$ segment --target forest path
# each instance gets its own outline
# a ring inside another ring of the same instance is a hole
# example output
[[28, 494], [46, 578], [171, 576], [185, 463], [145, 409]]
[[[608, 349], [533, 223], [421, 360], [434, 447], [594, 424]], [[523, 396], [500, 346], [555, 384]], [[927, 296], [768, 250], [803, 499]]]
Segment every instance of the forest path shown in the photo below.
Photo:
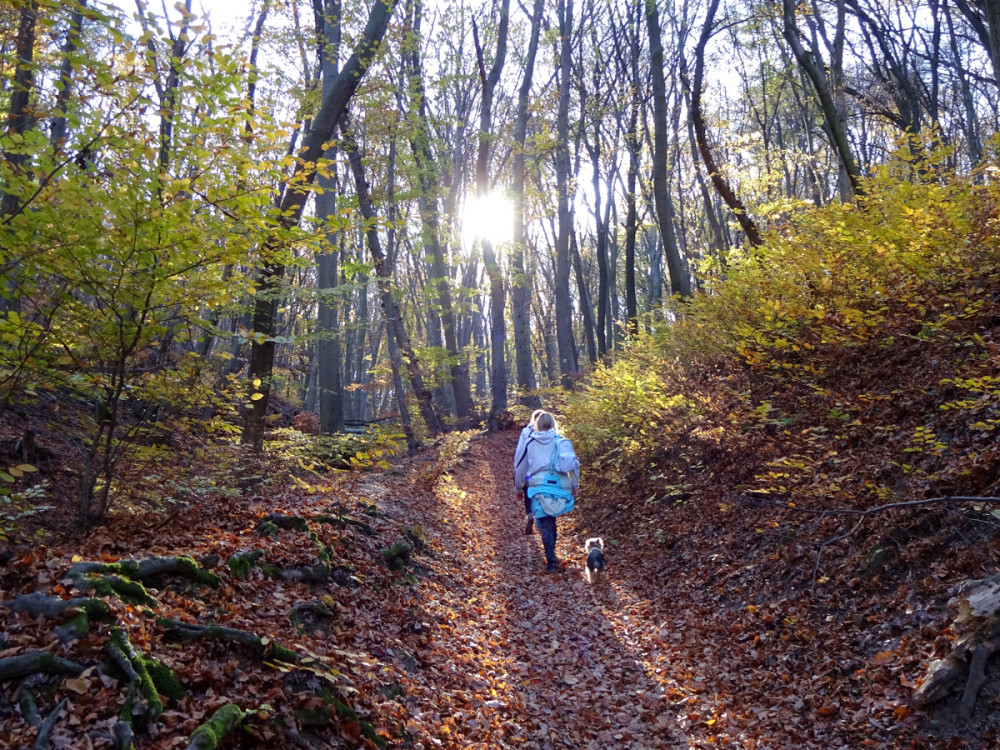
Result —
[[[671, 748], [688, 746], [676, 726], [672, 709], [645, 665], [651, 661], [638, 644], [649, 640], [640, 633], [653, 628], [638, 615], [642, 608], [627, 588], [616, 583], [612, 560], [608, 579], [589, 587], [583, 576], [583, 537], [576, 533], [572, 514], [559, 520], [558, 556], [567, 566], [562, 574], [547, 574], [539, 534], [525, 535], [523, 508], [511, 489], [511, 466], [518, 433], [508, 432], [471, 441], [467, 454], [436, 483], [431, 496], [407, 509], [446, 562], [437, 569], [447, 580], [421, 581], [419, 597], [423, 611], [445, 623], [431, 633], [434, 651], [452, 655], [446, 670], [464, 672], [469, 691], [450, 695], [457, 747], [579, 748]], [[407, 686], [415, 737], [424, 721], [440, 721], [442, 716], [423, 716], [421, 695], [439, 707], [449, 705], [449, 696], [442, 694], [458, 675], [451, 674], [441, 681], [428, 680], [426, 675]]]

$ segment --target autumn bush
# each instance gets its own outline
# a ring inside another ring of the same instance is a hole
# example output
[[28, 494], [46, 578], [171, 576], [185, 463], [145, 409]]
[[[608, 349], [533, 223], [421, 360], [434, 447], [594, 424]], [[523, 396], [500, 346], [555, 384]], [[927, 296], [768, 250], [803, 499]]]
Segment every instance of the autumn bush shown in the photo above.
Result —
[[[940, 409], [968, 410], [981, 430], [992, 432], [997, 426], [997, 390], [993, 366], [985, 362], [993, 345], [969, 328], [991, 303], [998, 271], [995, 231], [1000, 193], [992, 164], [967, 177], [943, 170], [941, 153], [918, 163], [905, 150], [866, 182], [866, 194], [858, 203], [805, 208], [771, 231], [764, 246], [730, 258], [726, 274], [707, 291], [686, 302], [676, 301], [670, 315], [636, 338], [612, 363], [597, 368], [587, 383], [568, 399], [567, 412], [573, 436], [587, 465], [605, 479], [614, 479], [623, 465], [635, 470], [696, 429], [736, 430], [740, 435], [762, 427], [791, 437], [791, 428], [830, 430], [860, 424], [849, 406], [836, 401], [823, 380], [831, 364], [890, 350], [902, 342], [936, 342], [953, 348], [961, 360], [948, 387], [956, 396]], [[816, 475], [821, 450], [806, 460], [789, 447], [770, 470], [757, 476], [761, 484], [787, 489], [790, 475]], [[942, 452], [932, 426], [909, 432], [908, 447], [922, 453]], [[793, 412], [783, 411], [745, 384], [771, 380], [759, 393], [795, 391]], [[715, 404], [714, 424], [701, 424], [708, 405]]]

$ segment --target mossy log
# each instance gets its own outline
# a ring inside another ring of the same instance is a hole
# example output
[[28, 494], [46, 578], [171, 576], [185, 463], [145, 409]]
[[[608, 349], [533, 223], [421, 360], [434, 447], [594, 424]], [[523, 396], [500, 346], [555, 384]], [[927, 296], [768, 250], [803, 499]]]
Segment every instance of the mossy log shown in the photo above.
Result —
[[111, 633], [111, 637], [105, 645], [105, 652], [111, 661], [124, 673], [130, 684], [129, 693], [123, 713], [123, 718], [139, 716], [155, 721], [163, 711], [163, 704], [154, 682], [147, 668], [146, 662], [136, 651], [122, 628], [114, 627]]
[[409, 563], [410, 559], [410, 555], [413, 551], [413, 545], [407, 541], [401, 541], [383, 550], [380, 553], [391, 570], [399, 570]]
[[169, 637], [179, 640], [193, 640], [208, 639], [248, 646], [265, 657], [292, 664], [297, 660], [295, 652], [250, 632], [212, 624], [208, 625], [197, 625], [182, 622], [168, 618], [158, 617], [157, 622], [165, 628]]
[[221, 740], [236, 729], [240, 724], [244, 717], [242, 710], [234, 704], [226, 704], [214, 712], [211, 718], [196, 729], [189, 739], [187, 750], [216, 750]]
[[77, 676], [83, 672], [85, 667], [79, 664], [44, 651], [35, 651], [0, 659], [0, 683], [38, 673], [45, 673], [68, 674]]
[[74, 564], [66, 575], [74, 579], [88, 575], [98, 575], [103, 576], [116, 575], [149, 584], [167, 576], [174, 576], [184, 578], [196, 583], [216, 588], [220, 581], [219, 577], [200, 566], [198, 562], [188, 556], [156, 556], [137, 560], [122, 560], [112, 563], [90, 561]]
[[920, 685], [913, 694], [915, 706], [924, 707], [945, 698], [964, 682], [963, 694], [959, 706], [959, 714], [964, 720], [971, 717], [979, 691], [985, 682], [985, 668], [989, 657], [1000, 648], [1000, 574], [986, 579], [966, 582], [960, 588], [958, 594], [951, 603], [957, 605], [959, 611], [950, 628], [956, 635], [951, 652], [944, 659], [931, 662]]

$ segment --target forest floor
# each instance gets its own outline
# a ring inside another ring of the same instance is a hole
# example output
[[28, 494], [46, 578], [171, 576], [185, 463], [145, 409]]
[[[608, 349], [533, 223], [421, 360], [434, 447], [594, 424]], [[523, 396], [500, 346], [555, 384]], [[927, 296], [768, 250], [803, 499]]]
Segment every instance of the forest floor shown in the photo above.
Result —
[[[127, 747], [123, 718], [134, 732], [136, 748], [190, 748], [194, 731], [229, 702], [241, 707], [243, 720], [219, 748], [330, 747], [479, 748], [709, 748], [995, 747], [996, 689], [987, 685], [972, 722], [959, 722], [948, 704], [928, 714], [910, 709], [909, 697], [937, 641], [947, 642], [947, 597], [877, 577], [850, 578], [817, 592], [789, 580], [808, 580], [812, 568], [771, 553], [751, 526], [721, 527], [694, 502], [659, 513], [667, 535], [637, 527], [651, 518], [585, 484], [579, 511], [559, 520], [558, 552], [566, 570], [546, 575], [539, 536], [524, 534], [523, 507], [510, 488], [511, 462], [517, 431], [471, 437], [383, 472], [361, 474], [332, 493], [311, 493], [289, 486], [253, 491], [236, 500], [212, 499], [169, 515], [113, 515], [102, 528], [20, 552], [0, 573], [0, 602], [5, 601], [0, 660], [45, 651], [75, 666], [0, 678], [0, 748], [29, 748], [46, 731], [45, 748]], [[111, 611], [79, 638], [56, 628], [74, 614], [11, 613], [9, 604], [32, 592], [66, 598], [88, 580], [71, 574], [74, 564], [190, 554], [220, 577], [211, 584], [173, 572], [148, 577], [143, 602], [97, 593]], [[157, 709], [123, 689], [129, 678], [107, 667], [110, 636], [117, 627], [149, 664], [162, 663], [173, 671], [183, 689]], [[594, 587], [585, 583], [583, 541], [594, 534], [605, 536], [609, 576]], [[385, 550], [405, 541], [407, 550], [394, 570]], [[254, 549], [260, 554], [245, 564], [219, 564]], [[37, 720], [26, 722], [26, 694], [37, 708]], [[311, 583], [318, 557], [331, 564]]]

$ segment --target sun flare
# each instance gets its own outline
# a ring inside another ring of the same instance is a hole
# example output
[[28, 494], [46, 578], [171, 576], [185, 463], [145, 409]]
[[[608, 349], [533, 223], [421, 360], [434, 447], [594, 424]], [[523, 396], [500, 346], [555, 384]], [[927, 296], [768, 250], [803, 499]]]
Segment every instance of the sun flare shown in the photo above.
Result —
[[466, 245], [471, 245], [478, 239], [488, 239], [495, 247], [510, 242], [513, 236], [513, 206], [507, 198], [500, 194], [489, 194], [483, 198], [471, 198], [466, 202], [462, 218], [462, 230], [463, 240]]

